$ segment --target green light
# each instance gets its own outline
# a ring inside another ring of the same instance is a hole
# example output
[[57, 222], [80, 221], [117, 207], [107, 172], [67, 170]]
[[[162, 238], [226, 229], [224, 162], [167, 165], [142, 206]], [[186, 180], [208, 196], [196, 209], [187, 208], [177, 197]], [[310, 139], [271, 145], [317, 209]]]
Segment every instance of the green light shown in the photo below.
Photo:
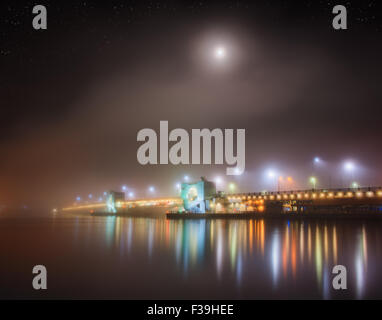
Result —
[[230, 183], [229, 186], [230, 191], [234, 192], [232, 191], [234, 191], [236, 187], [234, 183]]
[[309, 180], [310, 182], [311, 183], [312, 183], [314, 190], [316, 188], [317, 178], [313, 176], [312, 177], [311, 176]]
[[352, 185], [353, 188], [358, 188], [359, 186], [360, 185], [356, 182], [353, 182]]

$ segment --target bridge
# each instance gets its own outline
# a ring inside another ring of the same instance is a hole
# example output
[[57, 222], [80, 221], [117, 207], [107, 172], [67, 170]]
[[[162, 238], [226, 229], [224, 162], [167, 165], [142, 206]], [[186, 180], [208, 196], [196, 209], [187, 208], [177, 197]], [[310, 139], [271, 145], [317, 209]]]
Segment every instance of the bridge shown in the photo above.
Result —
[[[81, 212], [93, 213], [100, 212], [104, 212], [104, 213], [113, 211], [117, 212], [126, 211], [133, 208], [146, 207], [157, 207], [170, 208], [176, 206], [180, 206], [184, 203], [180, 197], [170, 197], [168, 198], [154, 198], [150, 199], [124, 200], [118, 200], [111, 204], [110, 201], [107, 200], [103, 202], [91, 203], [79, 204], [75, 204], [69, 207], [63, 208], [62, 211], [67, 212], [74, 212], [72, 211]], [[111, 205], [113, 209], [111, 211]]]
[[262, 211], [278, 210], [294, 212], [312, 211], [316, 212], [325, 211], [339, 212], [370, 211], [382, 211], [382, 187], [366, 187], [362, 188], [317, 189], [298, 190], [275, 192], [242, 193], [229, 195], [227, 197], [233, 212]]
[[[205, 213], [219, 213], [274, 212], [294, 212], [298, 213], [307, 212], [322, 212], [326, 211], [331, 212], [360, 212], [364, 211], [371, 212], [377, 211], [382, 213], [382, 187], [366, 187], [364, 188], [314, 189], [304, 190], [295, 190], [275, 192], [264, 192], [225, 194], [220, 192], [209, 195], [204, 194], [200, 196], [193, 194], [192, 196], [198, 198], [197, 203], [204, 203]], [[109, 209], [111, 205], [108, 201], [96, 203], [77, 204], [63, 209], [63, 211], [68, 212], [72, 211], [76, 212], [97, 213], [127, 213], [133, 209], [138, 208], [161, 208], [163, 213], [167, 211], [178, 212], [195, 212], [186, 207], [187, 201], [190, 201], [189, 193], [185, 193], [180, 197], [159, 198], [130, 200], [117, 200], [112, 205], [113, 210]]]

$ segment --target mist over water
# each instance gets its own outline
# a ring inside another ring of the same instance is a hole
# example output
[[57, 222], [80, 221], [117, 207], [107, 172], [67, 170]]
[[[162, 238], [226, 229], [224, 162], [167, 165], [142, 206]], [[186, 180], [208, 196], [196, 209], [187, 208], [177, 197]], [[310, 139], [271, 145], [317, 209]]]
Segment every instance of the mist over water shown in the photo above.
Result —
[[[382, 291], [379, 286], [382, 277], [378, 271], [382, 266], [382, 240], [380, 234], [382, 223], [378, 221], [340, 221], [310, 220], [306, 222], [281, 220], [167, 220], [162, 218], [99, 217], [62, 215], [58, 214], [47, 218], [20, 219], [5, 217], [0, 217], [0, 251], [2, 257], [0, 267], [0, 298], [103, 298], [156, 299], [201, 299], [316, 298], [320, 299], [339, 298], [382, 298]], [[32, 289], [32, 267], [38, 264], [45, 265], [48, 271], [48, 290], [36, 291]], [[332, 286], [332, 267], [338, 263], [347, 267], [348, 289], [336, 291]]]

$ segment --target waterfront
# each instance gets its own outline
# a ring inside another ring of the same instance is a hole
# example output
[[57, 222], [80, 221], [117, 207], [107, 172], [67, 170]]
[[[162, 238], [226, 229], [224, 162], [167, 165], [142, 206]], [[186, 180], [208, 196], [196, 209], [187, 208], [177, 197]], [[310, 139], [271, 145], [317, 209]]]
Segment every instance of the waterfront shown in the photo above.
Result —
[[[382, 298], [380, 269], [382, 265], [382, 238], [380, 234], [382, 223], [378, 221], [311, 220], [307, 221], [267, 220], [168, 220], [164, 218], [100, 217], [65, 215], [57, 215], [47, 218], [0, 218], [0, 248], [2, 259], [0, 267], [0, 298], [88, 298], [153, 299], [203, 299], [316, 298], [321, 299], [344, 298]], [[48, 291], [34, 291], [31, 286], [33, 265], [44, 264], [48, 271]], [[348, 274], [348, 290], [336, 291], [332, 289], [332, 267], [337, 264], [346, 265]]]

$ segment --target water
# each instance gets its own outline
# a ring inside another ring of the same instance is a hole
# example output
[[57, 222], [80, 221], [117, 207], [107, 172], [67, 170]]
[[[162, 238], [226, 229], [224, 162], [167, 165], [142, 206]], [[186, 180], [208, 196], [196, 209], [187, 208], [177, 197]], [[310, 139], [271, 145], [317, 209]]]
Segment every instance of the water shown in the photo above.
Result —
[[[188, 221], [147, 218], [68, 216], [62, 217], [58, 216], [50, 218], [38, 218], [20, 219], [0, 218], [0, 298], [98, 298], [143, 299], [203, 299], [316, 298], [321, 299], [342, 298], [382, 298], [382, 276], [379, 271], [382, 266], [382, 252], [381, 221], [330, 221], [222, 220], [198, 220]], [[36, 291], [32, 289], [32, 267], [38, 264], [46, 265], [48, 272], [48, 291]], [[348, 290], [337, 291], [332, 288], [332, 267], [338, 263], [347, 267]]]

